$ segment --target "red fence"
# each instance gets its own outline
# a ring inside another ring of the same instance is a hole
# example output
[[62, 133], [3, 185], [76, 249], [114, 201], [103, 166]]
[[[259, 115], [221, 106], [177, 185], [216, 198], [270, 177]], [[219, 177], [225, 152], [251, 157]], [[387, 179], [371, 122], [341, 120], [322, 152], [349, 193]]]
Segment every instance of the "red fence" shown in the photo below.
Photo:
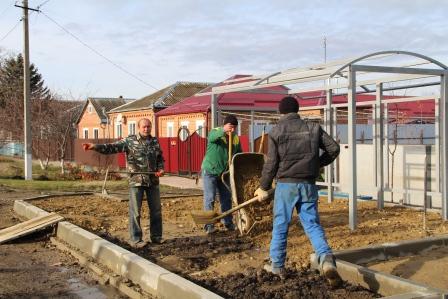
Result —
[[[179, 137], [159, 137], [159, 143], [160, 143], [165, 161], [165, 170], [167, 173], [184, 174], [188, 174], [199, 173], [201, 170], [201, 164], [206, 152], [207, 143], [207, 139], [202, 137], [195, 132], [189, 136], [186, 140], [182, 141]], [[247, 152], [249, 149], [249, 142], [247, 136], [240, 136], [240, 140], [243, 152]]]

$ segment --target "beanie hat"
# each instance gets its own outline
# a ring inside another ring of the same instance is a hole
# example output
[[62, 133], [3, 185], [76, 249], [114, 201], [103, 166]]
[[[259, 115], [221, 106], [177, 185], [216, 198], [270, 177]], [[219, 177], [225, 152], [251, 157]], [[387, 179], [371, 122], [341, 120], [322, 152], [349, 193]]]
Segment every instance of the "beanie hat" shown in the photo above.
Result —
[[232, 125], [236, 126], [238, 125], [238, 121], [236, 117], [233, 115], [227, 115], [224, 119], [223, 123], [224, 125], [230, 123]]
[[282, 114], [293, 113], [297, 113], [299, 110], [299, 105], [297, 101], [294, 97], [289, 96], [282, 99], [279, 104], [279, 112]]

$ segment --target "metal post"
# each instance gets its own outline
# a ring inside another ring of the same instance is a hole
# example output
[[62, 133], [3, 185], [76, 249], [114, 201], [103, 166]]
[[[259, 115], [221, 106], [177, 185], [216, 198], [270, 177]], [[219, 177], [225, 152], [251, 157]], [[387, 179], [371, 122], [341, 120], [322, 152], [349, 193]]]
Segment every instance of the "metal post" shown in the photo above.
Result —
[[[332, 127], [333, 138], [337, 140], [337, 107], [334, 107], [332, 112], [333, 114], [332, 121], [333, 119], [333, 129]], [[333, 172], [334, 177], [334, 181], [335, 183], [339, 183], [339, 157], [337, 157], [333, 164], [334, 174]]]
[[251, 110], [251, 134], [250, 147], [250, 151], [253, 152], [255, 151], [255, 139], [254, 132], [255, 134], [254, 121], [254, 112], [255, 111]]
[[383, 148], [384, 133], [383, 130], [383, 111], [381, 102], [383, 98], [383, 84], [379, 83], [376, 87], [376, 93], [375, 116], [375, 128], [376, 126], [375, 135], [376, 145], [375, 149], [376, 159], [376, 168], [377, 204], [378, 209], [384, 209], [384, 164], [383, 157], [384, 159]]
[[389, 189], [390, 188], [389, 181], [389, 127], [388, 106], [386, 103], [384, 106], [384, 134], [385, 138], [384, 141], [385, 147], [383, 148], [387, 149], [383, 152], [385, 153], [385, 158], [383, 154], [383, 156], [385, 159], [385, 164], [384, 162], [385, 168], [385, 180], [384, 184], [385, 188]]
[[435, 176], [436, 186], [435, 191], [440, 193], [441, 189], [441, 180], [440, 176], [441, 170], [440, 164], [441, 166], [441, 157], [440, 150], [441, 144], [440, 139], [442, 135], [440, 124], [440, 111], [439, 107], [440, 103], [440, 98], [436, 98], [435, 101]]
[[29, 59], [29, 44], [28, 21], [28, 0], [23, 0], [23, 19], [24, 41], [24, 53], [23, 57], [24, 79], [24, 146], [24, 161], [25, 163], [24, 168], [24, 172], [25, 180], [32, 180], [32, 145], [31, 124], [32, 120], [31, 116], [30, 89], [30, 82]]
[[442, 188], [442, 217], [444, 220], [448, 220], [448, 168], [448, 154], [447, 150], [448, 136], [448, 125], [447, 120], [448, 114], [448, 71], [445, 71], [444, 75], [441, 78], [441, 94], [440, 105], [439, 109], [440, 113], [441, 129], [442, 133], [441, 138], [441, 149], [442, 159], [441, 168], [442, 178], [441, 182]]
[[353, 70], [351, 66], [349, 67], [348, 80], [349, 84], [348, 89], [348, 137], [349, 155], [351, 159], [351, 164], [349, 168], [350, 174], [350, 187], [348, 191], [349, 195], [349, 227], [351, 230], [355, 230], [357, 225], [357, 180], [356, 137], [356, 71]]
[[[332, 89], [328, 89], [326, 92], [326, 107], [324, 111], [325, 113], [325, 124], [326, 132], [332, 137], [333, 137], [333, 133], [332, 126], [333, 126], [332, 119], [333, 119], [332, 114], [332, 93], [333, 95]], [[327, 183], [328, 191], [327, 199], [330, 204], [333, 200], [333, 165], [331, 162], [326, 168], [326, 174], [325, 178]]]
[[217, 95], [213, 93], [211, 95], [211, 101], [210, 105], [211, 109], [211, 129], [212, 129], [218, 126], [217, 111]]
[[426, 215], [428, 204], [428, 199], [427, 195], [428, 189], [428, 177], [431, 177], [428, 173], [430, 168], [430, 164], [431, 146], [426, 144], [425, 149], [424, 172], [424, 184], [423, 191], [424, 189], [423, 200], [423, 228], [425, 232], [426, 230]]

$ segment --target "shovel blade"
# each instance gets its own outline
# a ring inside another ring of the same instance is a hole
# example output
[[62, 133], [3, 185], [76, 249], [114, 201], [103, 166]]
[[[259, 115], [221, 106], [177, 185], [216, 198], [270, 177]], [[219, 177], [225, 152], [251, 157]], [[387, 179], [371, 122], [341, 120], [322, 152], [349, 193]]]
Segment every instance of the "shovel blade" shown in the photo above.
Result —
[[214, 211], [192, 211], [191, 214], [192, 219], [195, 224], [200, 224], [204, 225], [207, 224], [211, 224], [215, 222], [215, 219], [213, 219], [220, 215]]

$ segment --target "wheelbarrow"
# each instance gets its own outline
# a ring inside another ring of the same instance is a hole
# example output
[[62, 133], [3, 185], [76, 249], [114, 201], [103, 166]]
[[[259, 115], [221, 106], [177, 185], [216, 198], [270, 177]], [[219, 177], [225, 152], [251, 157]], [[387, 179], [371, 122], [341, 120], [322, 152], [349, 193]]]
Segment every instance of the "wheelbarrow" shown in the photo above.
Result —
[[[253, 198], [255, 190], [259, 188], [259, 184], [265, 159], [265, 155], [261, 153], [238, 153], [233, 156], [230, 166], [230, 185], [232, 197], [232, 202], [235, 207]], [[270, 201], [265, 201], [265, 202], [247, 206], [238, 210], [235, 215], [235, 224], [242, 235], [249, 233], [254, 227], [264, 216], [268, 216], [272, 214], [272, 207]]]

